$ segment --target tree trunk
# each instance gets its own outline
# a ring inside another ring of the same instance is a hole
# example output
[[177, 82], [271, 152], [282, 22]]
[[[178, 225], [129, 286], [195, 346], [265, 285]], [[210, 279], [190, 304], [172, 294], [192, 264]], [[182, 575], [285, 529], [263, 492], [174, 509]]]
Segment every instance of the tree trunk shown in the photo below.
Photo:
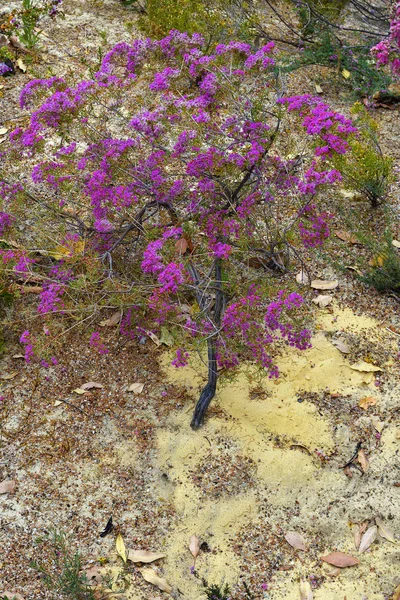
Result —
[[[198, 429], [203, 423], [205, 414], [210, 403], [216, 392], [218, 374], [217, 371], [217, 346], [216, 342], [223, 312], [224, 302], [224, 293], [222, 289], [222, 263], [220, 258], [215, 261], [215, 290], [216, 288], [214, 308], [210, 317], [214, 327], [215, 333], [211, 334], [207, 340], [208, 358], [208, 382], [202, 391], [199, 399], [196, 405], [191, 423], [192, 429]], [[199, 304], [202, 309], [204, 306], [204, 300], [199, 297]], [[198, 282], [198, 279], [195, 273], [195, 281]]]
[[209, 338], [208, 343], [208, 382], [202, 391], [199, 399], [196, 405], [191, 423], [192, 429], [198, 429], [203, 423], [205, 414], [210, 403], [216, 393], [217, 379], [216, 343], [215, 338]]

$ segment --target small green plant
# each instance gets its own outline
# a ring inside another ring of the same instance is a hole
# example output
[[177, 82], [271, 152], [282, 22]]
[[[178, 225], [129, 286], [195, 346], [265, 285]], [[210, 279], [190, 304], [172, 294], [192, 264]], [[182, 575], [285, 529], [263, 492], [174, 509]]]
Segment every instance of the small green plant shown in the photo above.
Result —
[[329, 163], [342, 174], [344, 183], [348, 189], [359, 192], [370, 201], [371, 206], [375, 208], [384, 201], [387, 190], [392, 177], [392, 159], [388, 156], [384, 155], [379, 144], [378, 131], [378, 125], [361, 103], [356, 103], [351, 110], [358, 133], [349, 139], [350, 151], [346, 155], [336, 154], [328, 159]]
[[41, 574], [43, 581], [52, 594], [52, 599], [57, 600], [65, 599], [72, 600], [95, 600], [95, 596], [93, 591], [90, 587], [86, 574], [81, 572], [82, 568], [82, 562], [80, 552], [72, 550], [65, 534], [53, 530], [50, 535], [50, 540], [52, 548], [52, 552], [49, 557], [52, 564], [47, 568], [34, 560], [30, 565]]
[[121, 4], [133, 8], [139, 15], [138, 23], [141, 30], [148, 35], [158, 38], [168, 35], [169, 31], [173, 29], [186, 32], [190, 34], [199, 33], [203, 35], [210, 44], [230, 39], [250, 39], [255, 37], [256, 32], [253, 6], [251, 0], [214, 0], [210, 2], [204, 2], [200, 0], [155, 0], [121, 0]]
[[393, 292], [396, 294], [400, 293], [400, 250], [393, 245], [393, 239], [390, 232], [386, 232], [383, 240], [380, 245], [379, 249], [370, 262], [369, 269], [360, 279], [381, 292]]
[[37, 47], [42, 31], [38, 27], [43, 18], [48, 17], [53, 17], [57, 14], [59, 6], [63, 0], [22, 0], [20, 7], [16, 8], [2, 16], [0, 22], [0, 32], [5, 34], [6, 38], [14, 35], [18, 38], [20, 42], [30, 49]]
[[382, 90], [387, 90], [392, 81], [391, 77], [381, 70], [376, 69], [375, 64], [370, 55], [369, 44], [339, 43], [338, 38], [328, 30], [318, 33], [312, 43], [307, 42], [302, 53], [289, 61], [283, 70], [289, 72], [311, 65], [319, 65], [331, 68], [332, 75], [336, 75], [341, 84], [350, 88], [353, 97], [372, 97], [375, 92]]
[[207, 581], [203, 577], [202, 582], [207, 599], [208, 600], [231, 600], [229, 595], [231, 590], [227, 584], [223, 585], [222, 582], [220, 585], [214, 584], [209, 585]]

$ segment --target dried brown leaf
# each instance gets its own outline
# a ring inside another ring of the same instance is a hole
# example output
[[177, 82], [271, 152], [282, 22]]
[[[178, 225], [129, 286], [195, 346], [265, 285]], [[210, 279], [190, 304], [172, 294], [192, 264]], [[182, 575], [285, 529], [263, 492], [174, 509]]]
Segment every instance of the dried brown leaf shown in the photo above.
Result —
[[361, 372], [371, 373], [376, 372], [380, 372], [383, 370], [382, 369], [376, 366], [366, 362], [362, 361], [360, 361], [360, 362], [353, 365], [346, 365], [348, 366], [352, 369]]
[[161, 342], [159, 338], [152, 332], [150, 331], [146, 331], [147, 334], [156, 346], [160, 346]]
[[127, 561], [127, 556], [125, 544], [123, 538], [121, 534], [118, 534], [116, 538], [116, 542], [115, 543], [117, 552], [124, 562], [125, 564]]
[[332, 552], [325, 556], [321, 557], [323, 561], [336, 567], [344, 568], [359, 565], [359, 560], [352, 556], [342, 552]]
[[373, 425], [373, 426], [378, 433], [381, 433], [383, 430], [385, 426], [385, 422], [380, 421], [379, 419], [375, 417], [371, 417], [371, 421]]
[[360, 243], [355, 235], [350, 234], [349, 232], [343, 231], [335, 231], [335, 235], [340, 239], [351, 244], [358, 244]]
[[132, 383], [127, 389], [128, 392], [132, 392], [136, 394], [139, 394], [143, 391], [144, 385], [143, 383]]
[[355, 272], [360, 276], [363, 276], [363, 274], [358, 267], [350, 265], [349, 265], [345, 267], [346, 269], [351, 270]]
[[10, 380], [14, 378], [18, 375], [18, 372], [10, 372], [12, 373], [7, 373], [3, 375], [0, 376], [0, 379], [5, 380]]
[[311, 301], [322, 308], [327, 306], [332, 302], [333, 298], [333, 296], [329, 295], [319, 295]]
[[306, 544], [305, 540], [302, 535], [297, 533], [298, 532], [288, 531], [284, 536], [286, 540], [293, 548], [301, 550], [306, 550]]
[[348, 345], [344, 342], [340, 340], [332, 340], [332, 343], [341, 353], [346, 354], [350, 353], [350, 349]]
[[146, 569], [142, 569], [141, 573], [144, 579], [148, 582], [171, 595], [172, 589], [168, 582], [164, 578], [160, 578], [153, 569], [150, 568]]
[[99, 566], [100, 565], [95, 565], [85, 571], [86, 576], [89, 583], [90, 584], [98, 584], [102, 583], [103, 578], [100, 572], [101, 571], [103, 567]]
[[300, 596], [301, 600], [313, 600], [314, 597], [310, 583], [307, 581], [300, 581]]
[[196, 535], [192, 535], [189, 542], [189, 549], [195, 559], [196, 559], [199, 553], [199, 539]]
[[129, 550], [127, 558], [134, 563], [138, 562], [143, 563], [150, 563], [160, 559], [166, 557], [166, 554], [153, 552], [144, 550]]
[[391, 599], [392, 600], [400, 600], [400, 584], [396, 589]]
[[307, 274], [304, 270], [301, 270], [296, 276], [296, 282], [300, 284], [307, 285], [310, 283], [310, 280]]
[[330, 577], [337, 577], [340, 573], [341, 572], [340, 568], [333, 568], [326, 572], [326, 575]]
[[85, 390], [83, 391], [88, 390], [96, 388], [97, 389], [103, 389], [104, 386], [102, 384], [95, 382], [91, 381], [82, 385], [80, 389]]
[[0, 590], [1, 598], [6, 598], [9, 600], [24, 600], [24, 598], [21, 594], [14, 592], [13, 592], [6, 590], [4, 591]]
[[16, 485], [16, 481], [14, 480], [3, 480], [0, 484], [0, 494], [10, 493], [14, 493]]
[[185, 254], [185, 253], [188, 248], [188, 243], [186, 239], [184, 238], [180, 238], [175, 244], [175, 249], [177, 253], [181, 255]]
[[313, 289], [322, 290], [332, 290], [338, 287], [339, 282], [337, 281], [339, 280], [314, 280], [311, 282], [311, 286]]
[[99, 325], [103, 327], [109, 327], [116, 326], [120, 323], [122, 316], [122, 311], [118, 310], [109, 318], [101, 321]]
[[378, 529], [375, 525], [370, 527], [369, 527], [362, 537], [361, 540], [360, 545], [358, 550], [361, 553], [365, 552], [373, 543], [376, 539], [377, 537]]
[[315, 90], [317, 94], [323, 94], [323, 89], [319, 84], [315, 84]]
[[400, 250], [400, 241], [396, 240], [392, 240], [392, 244], [395, 248], [399, 248]]
[[358, 453], [357, 459], [360, 465], [363, 472], [366, 473], [369, 467], [369, 462], [364, 450], [360, 449]]
[[377, 401], [378, 400], [374, 397], [368, 396], [370, 397], [364, 397], [359, 400], [359, 407], [363, 409], [363, 410], [367, 410], [370, 407], [376, 405]]
[[354, 540], [356, 549], [358, 550], [361, 542], [361, 538], [363, 534], [366, 530], [368, 526], [368, 521], [365, 521], [360, 524], [359, 525], [356, 530], [354, 536]]
[[18, 58], [16, 62], [17, 65], [20, 70], [24, 73], [26, 72], [27, 68], [22, 58]]
[[378, 528], [378, 532], [380, 536], [392, 543], [397, 543], [397, 540], [396, 540], [392, 531], [379, 517], [375, 517], [375, 521]]

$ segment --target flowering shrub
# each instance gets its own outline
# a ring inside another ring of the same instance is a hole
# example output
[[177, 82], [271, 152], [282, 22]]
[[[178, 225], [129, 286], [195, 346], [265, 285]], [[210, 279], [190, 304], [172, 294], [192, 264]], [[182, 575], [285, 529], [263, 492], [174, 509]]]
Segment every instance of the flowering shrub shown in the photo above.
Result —
[[400, 0], [395, 0], [394, 4], [392, 17], [390, 25], [390, 30], [388, 36], [377, 44], [371, 50], [372, 55], [374, 56], [378, 67], [384, 66], [389, 64], [393, 75], [397, 78], [400, 78]]
[[[318, 209], [318, 190], [341, 180], [340, 172], [330, 168], [326, 157], [347, 152], [349, 136], [356, 132], [352, 122], [309, 95], [279, 99], [275, 87], [273, 42], [255, 51], [245, 42], [218, 44], [210, 55], [201, 36], [173, 31], [160, 41], [142, 40], [118, 44], [105, 56], [95, 78], [70, 85], [61, 77], [30, 82], [21, 94], [21, 107], [33, 109], [29, 126], [12, 131], [10, 160], [22, 160], [31, 167], [32, 184], [25, 191], [4, 177], [1, 192], [3, 210], [15, 215], [35, 205], [49, 226], [34, 228], [35, 246], [47, 249], [41, 263], [28, 262], [29, 252], [1, 254], [9, 272], [23, 260], [26, 268], [42, 276], [43, 286], [38, 309], [45, 317], [54, 312], [67, 319], [72, 302], [86, 299], [88, 289], [97, 296], [99, 305], [135, 306], [121, 321], [121, 332], [130, 336], [135, 329], [140, 337], [167, 324], [178, 341], [175, 367], [186, 365], [191, 349], [208, 347], [208, 381], [195, 410], [192, 427], [199, 427], [216, 388], [218, 370], [236, 367], [243, 358], [255, 362], [271, 376], [279, 374], [268, 348], [283, 341], [301, 350], [309, 346], [310, 333], [296, 324], [295, 316], [303, 300], [298, 294], [281, 291], [273, 300], [269, 278], [244, 266], [249, 255], [265, 260], [276, 271], [285, 268], [279, 259], [282, 248], [298, 250], [303, 244], [310, 249], [321, 244], [329, 233], [328, 216]], [[316, 140], [314, 156], [299, 174], [295, 160], [286, 156], [290, 135], [278, 136], [288, 111], [300, 113], [307, 140]], [[108, 352], [97, 331], [89, 343], [101, 353]], [[52, 239], [59, 239], [57, 248], [49, 246], [48, 228]]]
[[[325, 163], [340, 174], [346, 187], [350, 190], [358, 192], [370, 201], [372, 207], [376, 208], [384, 200], [388, 186], [392, 178], [392, 159], [383, 153], [379, 144], [378, 125], [361, 103], [355, 103], [351, 111], [353, 119], [352, 125], [346, 124], [346, 130], [349, 134], [346, 140], [335, 138], [328, 134], [329, 144], [325, 144], [327, 136], [322, 129], [322, 135], [315, 129], [311, 132], [316, 134], [315, 143], [315, 153], [323, 158]], [[327, 111], [323, 119], [330, 119], [332, 111], [328, 107], [320, 108], [321, 111]], [[307, 99], [303, 97], [299, 101], [303, 107]], [[310, 246], [306, 238], [302, 235], [305, 245]], [[319, 228], [314, 221], [313, 229]], [[295, 104], [291, 103], [289, 107], [290, 111]], [[332, 178], [332, 172], [329, 172], [328, 177]], [[307, 206], [308, 215], [311, 207]], [[320, 172], [317, 177], [322, 177]]]

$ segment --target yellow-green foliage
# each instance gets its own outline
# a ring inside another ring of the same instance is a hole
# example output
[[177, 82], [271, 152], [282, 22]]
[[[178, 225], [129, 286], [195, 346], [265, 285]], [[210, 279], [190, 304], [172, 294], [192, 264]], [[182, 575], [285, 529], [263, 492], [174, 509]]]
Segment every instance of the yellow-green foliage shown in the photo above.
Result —
[[349, 189], [363, 194], [371, 203], [375, 207], [383, 201], [389, 184], [392, 178], [392, 159], [388, 156], [383, 154], [378, 141], [378, 125], [361, 103], [356, 103], [351, 110], [355, 125], [358, 129], [358, 134], [353, 135], [349, 140], [350, 150], [344, 155], [335, 154], [329, 160], [332, 166], [341, 172], [345, 186]]
[[145, 7], [145, 13], [139, 18], [139, 26], [147, 34], [153, 37], [160, 38], [168, 34], [171, 29], [175, 29], [189, 33], [202, 33], [208, 41], [215, 42], [227, 39], [242, 38], [250, 35], [253, 26], [252, 13], [252, 2], [247, 0], [146, 0]]

